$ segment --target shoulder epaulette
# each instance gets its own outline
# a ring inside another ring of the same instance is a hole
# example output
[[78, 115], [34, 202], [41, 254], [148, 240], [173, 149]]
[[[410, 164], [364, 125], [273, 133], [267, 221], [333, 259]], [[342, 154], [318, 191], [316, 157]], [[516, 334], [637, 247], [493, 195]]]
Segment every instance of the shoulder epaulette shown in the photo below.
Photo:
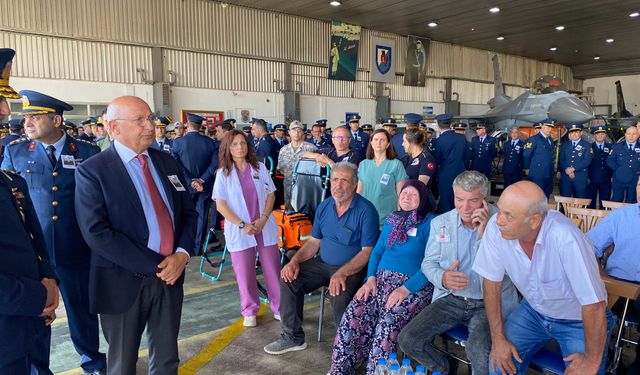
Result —
[[96, 143], [82, 139], [76, 138], [74, 138], [74, 141], [80, 142], [82, 143], [89, 144], [89, 145], [98, 147]]
[[10, 142], [9, 145], [11, 145], [28, 141], [30, 141], [31, 140], [27, 137], [22, 137], [20, 138], [19, 138]]

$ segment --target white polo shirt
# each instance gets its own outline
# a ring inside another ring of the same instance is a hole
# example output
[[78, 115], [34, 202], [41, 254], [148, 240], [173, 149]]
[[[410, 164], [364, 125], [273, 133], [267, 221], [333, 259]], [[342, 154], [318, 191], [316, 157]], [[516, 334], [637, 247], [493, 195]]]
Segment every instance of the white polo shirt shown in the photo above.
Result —
[[473, 268], [478, 274], [491, 281], [500, 282], [506, 273], [533, 309], [545, 316], [557, 319], [582, 320], [581, 309], [583, 305], [593, 304], [607, 299], [605, 288], [600, 276], [594, 248], [590, 240], [568, 219], [558, 211], [550, 210], [543, 222], [534, 247], [532, 259], [528, 258], [517, 240], [504, 240], [496, 223], [496, 214], [490, 219], [480, 245]]

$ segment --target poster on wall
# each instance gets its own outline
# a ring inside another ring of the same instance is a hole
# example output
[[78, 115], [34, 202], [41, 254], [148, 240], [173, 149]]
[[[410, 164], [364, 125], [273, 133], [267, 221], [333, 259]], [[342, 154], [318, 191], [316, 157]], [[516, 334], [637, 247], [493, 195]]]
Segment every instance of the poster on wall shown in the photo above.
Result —
[[427, 68], [427, 62], [430, 39], [413, 36], [408, 36], [406, 55], [405, 64], [404, 85], [409, 86], [415, 86], [424, 87], [426, 82]]
[[186, 124], [187, 120], [187, 113], [195, 114], [204, 117], [207, 123], [202, 125], [211, 125], [219, 123], [224, 120], [225, 116], [223, 111], [213, 111], [193, 110], [183, 109], [181, 112], [181, 121]]
[[337, 80], [356, 81], [356, 75], [359, 43], [360, 37], [361, 27], [338, 21], [332, 21], [331, 28], [331, 39], [330, 44], [328, 78]]
[[239, 108], [237, 109], [236, 110], [236, 124], [239, 125], [249, 125], [251, 121], [252, 117], [254, 117], [255, 116], [254, 109], [246, 108]]
[[394, 56], [395, 50], [395, 41], [391, 39], [379, 37], [371, 37], [371, 52], [372, 54], [370, 70], [371, 74], [371, 81], [380, 82], [388, 82], [393, 83], [395, 80], [396, 65]]

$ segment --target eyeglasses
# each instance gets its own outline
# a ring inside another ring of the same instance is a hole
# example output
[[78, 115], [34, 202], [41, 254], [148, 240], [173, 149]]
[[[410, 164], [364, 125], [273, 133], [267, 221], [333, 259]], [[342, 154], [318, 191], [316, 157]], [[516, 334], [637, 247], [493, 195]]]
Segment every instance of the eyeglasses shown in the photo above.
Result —
[[144, 123], [145, 122], [149, 122], [154, 123], [157, 118], [158, 118], [156, 114], [152, 114], [146, 117], [143, 116], [131, 119], [122, 118], [114, 119], [111, 120], [115, 121], [127, 121], [132, 122], [139, 126], [143, 125]]
[[331, 138], [335, 139], [342, 140], [347, 140], [351, 138], [350, 136], [334, 136]]

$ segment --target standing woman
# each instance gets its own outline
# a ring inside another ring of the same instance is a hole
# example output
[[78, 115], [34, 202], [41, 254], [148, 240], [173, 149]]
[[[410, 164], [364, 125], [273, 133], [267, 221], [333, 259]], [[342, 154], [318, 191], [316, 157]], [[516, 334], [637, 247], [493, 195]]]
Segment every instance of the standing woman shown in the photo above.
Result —
[[426, 195], [432, 207], [435, 207], [435, 199], [431, 191], [432, 186], [431, 182], [436, 172], [436, 162], [433, 156], [424, 145], [426, 141], [426, 132], [418, 128], [407, 129], [403, 136], [403, 141], [402, 146], [406, 153], [401, 160], [405, 169], [409, 179], [416, 179], [424, 183], [428, 188], [428, 192]]
[[275, 199], [275, 187], [269, 174], [263, 163], [258, 162], [255, 149], [249, 146], [247, 134], [233, 128], [226, 134], [221, 143], [219, 154], [219, 169], [216, 176], [212, 197], [216, 202], [217, 209], [225, 218], [224, 233], [227, 249], [230, 254], [240, 293], [241, 312], [244, 317], [244, 326], [251, 327], [256, 326], [256, 318], [260, 305], [255, 268], [257, 251], [261, 263], [271, 308], [275, 319], [280, 320], [280, 295], [279, 276], [281, 268], [279, 252], [277, 248], [277, 229], [275, 221], [271, 215]]
[[380, 218], [380, 230], [384, 224], [386, 216], [397, 209], [399, 193], [407, 178], [406, 172], [402, 164], [399, 160], [395, 159], [396, 153], [391, 144], [391, 138], [389, 133], [383, 129], [378, 129], [374, 131], [366, 152], [366, 159], [361, 162], [358, 169], [358, 180], [357, 193], [361, 195], [368, 200], [375, 206]]

